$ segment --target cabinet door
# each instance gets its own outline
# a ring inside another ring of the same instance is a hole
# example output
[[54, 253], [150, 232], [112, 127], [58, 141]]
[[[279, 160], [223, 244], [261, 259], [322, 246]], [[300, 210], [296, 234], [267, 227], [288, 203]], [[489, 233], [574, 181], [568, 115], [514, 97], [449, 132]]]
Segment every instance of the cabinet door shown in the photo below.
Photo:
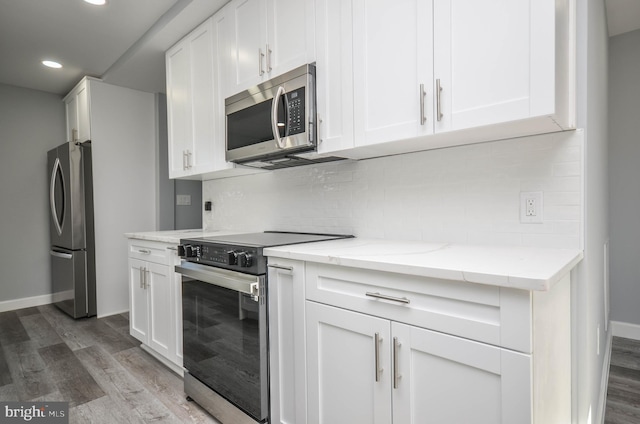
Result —
[[129, 284], [130, 334], [143, 343], [147, 343], [148, 339], [149, 317], [149, 309], [147, 292], [144, 287], [143, 283], [144, 279], [143, 275], [146, 263], [136, 259], [129, 258]]
[[230, 51], [230, 35], [229, 31], [231, 27], [231, 17], [228, 12], [229, 8], [225, 8], [213, 16], [212, 20], [213, 42], [213, 96], [214, 106], [213, 115], [209, 117], [214, 126], [214, 134], [211, 146], [213, 150], [213, 161], [211, 165], [211, 170], [216, 171], [233, 168], [233, 164], [226, 161], [226, 130], [225, 99], [229, 91]]
[[267, 40], [268, 48], [265, 69], [271, 78], [315, 60], [314, 53], [314, 8], [313, 1], [307, 0], [267, 0]]
[[305, 304], [304, 263], [277, 258], [269, 260], [269, 328], [270, 372], [271, 424], [293, 424], [306, 422], [306, 373], [305, 342]]
[[[391, 410], [390, 328], [389, 321], [308, 301], [306, 305], [307, 327], [308, 403], [308, 423], [334, 424], [338, 423], [361, 424], [375, 424], [392, 423]], [[376, 347], [376, 333], [379, 341]]]
[[[353, 0], [353, 34], [355, 117], [355, 133], [356, 145], [368, 145], [425, 135], [433, 132], [433, 120], [426, 99], [434, 96], [430, 89], [433, 78], [432, 27], [432, 9], [430, 0], [397, 0], [392, 3], [381, 0]], [[422, 85], [426, 94], [421, 93]]]
[[78, 141], [83, 142], [91, 139], [90, 122], [90, 114], [89, 91], [89, 85], [85, 79], [85, 83], [80, 86], [76, 95], [77, 101], [77, 115]]
[[188, 149], [191, 155], [188, 159], [189, 174], [196, 174], [202, 172], [209, 171], [214, 159], [215, 118], [214, 103], [215, 94], [214, 89], [214, 45], [212, 20], [209, 19], [189, 35], [188, 41], [190, 52], [189, 52], [190, 85], [192, 136], [192, 145]]
[[165, 265], [161, 265], [152, 263], [145, 263], [146, 280], [144, 285], [148, 293], [149, 303], [149, 314], [150, 320], [148, 344], [153, 349], [173, 361], [174, 359], [172, 346], [176, 337], [172, 336], [175, 318], [172, 307], [173, 297], [170, 282], [169, 267]]
[[77, 137], [78, 125], [78, 118], [77, 113], [78, 104], [76, 95], [70, 95], [66, 100], [65, 107], [66, 111], [67, 127], [67, 141], [70, 142], [76, 141]]
[[436, 125], [436, 132], [455, 130], [522, 119], [554, 112], [555, 89], [554, 85], [555, 55], [555, 2], [551, 0], [497, 0], [489, 2], [481, 2], [474, 0], [434, 0], [434, 23], [435, 78], [440, 80], [442, 88], [441, 104], [442, 118]]
[[353, 80], [353, 17], [352, 6], [353, 0], [316, 0], [316, 17], [317, 23], [316, 46], [317, 57], [316, 64], [316, 76], [317, 94], [319, 153], [329, 153], [354, 147], [354, 138], [353, 117], [354, 113]]
[[169, 177], [173, 178], [185, 175], [186, 171], [187, 150], [192, 138], [191, 132], [190, 59], [188, 40], [184, 40], [168, 51], [166, 55], [167, 101], [169, 157]]
[[265, 49], [267, 44], [266, 25], [266, 0], [237, 0], [232, 3], [230, 10], [232, 21], [232, 35], [231, 39], [232, 45], [232, 71], [230, 83], [233, 88], [231, 95], [261, 82], [266, 73], [266, 53]]
[[391, 325], [393, 340], [397, 345], [393, 352], [397, 365], [398, 378], [393, 390], [393, 424], [424, 422], [427, 416], [429, 423], [467, 423], [482, 424], [517, 423], [524, 424], [532, 422], [531, 396], [531, 356], [464, 339], [393, 322]]

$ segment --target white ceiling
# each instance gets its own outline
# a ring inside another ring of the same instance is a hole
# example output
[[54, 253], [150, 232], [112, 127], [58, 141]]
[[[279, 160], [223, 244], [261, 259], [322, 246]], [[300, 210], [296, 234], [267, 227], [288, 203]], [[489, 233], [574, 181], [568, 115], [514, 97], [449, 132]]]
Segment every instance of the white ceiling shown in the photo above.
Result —
[[[100, 77], [106, 82], [151, 92], [165, 92], [164, 52], [192, 29], [217, 11], [227, 0], [107, 0], [106, 6], [94, 6], [79, 0], [0, 0], [0, 83], [40, 90], [58, 94], [65, 94], [85, 75]], [[39, 64], [43, 59], [51, 59], [63, 64], [63, 69], [50, 69]]]
[[[102, 7], [90, 5], [81, 0], [0, 0], [0, 83], [35, 89], [64, 95], [85, 75], [100, 77], [106, 82], [150, 92], [165, 92], [164, 52], [192, 29], [222, 7], [229, 0], [107, 0], [107, 5]], [[611, 36], [640, 28], [640, 0], [605, 0], [608, 18], [609, 32]], [[40, 63], [44, 58], [61, 62], [64, 67], [57, 70], [44, 67]]]

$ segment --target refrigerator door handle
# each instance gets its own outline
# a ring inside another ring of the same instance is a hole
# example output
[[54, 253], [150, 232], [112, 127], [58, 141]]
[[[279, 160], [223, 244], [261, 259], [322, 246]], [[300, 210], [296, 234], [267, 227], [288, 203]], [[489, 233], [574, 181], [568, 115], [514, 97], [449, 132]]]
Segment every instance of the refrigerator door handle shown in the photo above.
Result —
[[59, 252], [54, 250], [50, 250], [50, 254], [55, 257], [66, 259], [72, 259], [73, 257], [73, 255], [69, 253], [67, 253]]
[[[62, 170], [61, 165], [59, 158], [56, 158], [52, 170], [50, 181], [50, 208], [55, 228], [58, 234], [61, 235], [63, 222], [60, 222], [58, 218], [58, 212], [56, 206], [55, 197], [56, 181], [56, 177], [58, 173], [62, 174]], [[63, 209], [64, 207], [65, 197], [64, 188], [64, 178], [62, 178], [63, 185], [62, 189]]]

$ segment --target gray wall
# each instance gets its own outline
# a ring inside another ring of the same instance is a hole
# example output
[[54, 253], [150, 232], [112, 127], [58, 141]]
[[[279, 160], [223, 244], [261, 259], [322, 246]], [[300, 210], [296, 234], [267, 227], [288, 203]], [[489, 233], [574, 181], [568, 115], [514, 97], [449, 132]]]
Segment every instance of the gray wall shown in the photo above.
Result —
[[[191, 205], [175, 205], [175, 230], [186, 229], [202, 228], [203, 224], [202, 215], [203, 208], [202, 195], [202, 182], [190, 180], [175, 180], [175, 195], [191, 195]], [[174, 205], [176, 199], [174, 197]]]
[[611, 238], [611, 320], [640, 325], [640, 223], [640, 37], [640, 29], [633, 32], [611, 37], [609, 62], [610, 70], [610, 149], [609, 166], [610, 170]]
[[47, 195], [46, 152], [65, 141], [65, 112], [61, 96], [38, 91], [14, 87], [0, 84], [0, 241], [0, 271], [0, 302], [9, 300], [50, 294], [49, 236]]
[[156, 219], [158, 230], [173, 230], [175, 225], [175, 215], [174, 211], [175, 197], [175, 187], [174, 180], [170, 180], [168, 176], [168, 136], [166, 95], [159, 93], [155, 95], [156, 104], [157, 124], [156, 132], [158, 145], [157, 152], [157, 203]]

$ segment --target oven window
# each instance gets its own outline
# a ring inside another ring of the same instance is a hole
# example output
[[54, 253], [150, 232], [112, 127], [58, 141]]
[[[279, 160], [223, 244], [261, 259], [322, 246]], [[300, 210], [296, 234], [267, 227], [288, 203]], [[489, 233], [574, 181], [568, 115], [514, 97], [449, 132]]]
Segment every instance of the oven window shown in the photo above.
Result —
[[[268, 100], [260, 103], [227, 115], [227, 146], [228, 150], [232, 150], [275, 139], [274, 138], [271, 122], [271, 114], [272, 100]], [[281, 137], [285, 136], [285, 96], [282, 96], [278, 110], [278, 122], [284, 124], [279, 127]]]
[[195, 377], [258, 421], [263, 419], [261, 411], [261, 394], [262, 381], [260, 368], [261, 362], [261, 353], [266, 356], [266, 346], [260, 347], [260, 324], [259, 316], [258, 303], [249, 296], [235, 291], [183, 277], [183, 341], [184, 367]]

